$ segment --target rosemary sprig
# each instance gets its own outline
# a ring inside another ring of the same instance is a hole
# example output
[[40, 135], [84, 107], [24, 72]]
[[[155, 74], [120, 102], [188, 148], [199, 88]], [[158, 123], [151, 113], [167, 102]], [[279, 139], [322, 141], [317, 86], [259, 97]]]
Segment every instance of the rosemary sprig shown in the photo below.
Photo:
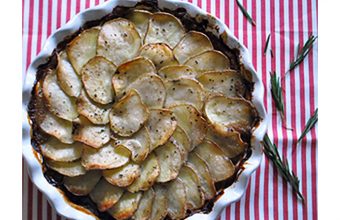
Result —
[[242, 12], [243, 14], [247, 19], [253, 26], [256, 26], [256, 23], [255, 22], [243, 6], [239, 1], [240, 0], [236, 0], [238, 6]]
[[288, 160], [285, 158], [281, 158], [281, 157], [277, 149], [277, 146], [271, 142], [267, 134], [264, 137], [264, 151], [265, 155], [269, 158], [285, 180], [292, 186], [293, 190], [296, 194], [301, 200], [304, 204], [304, 198], [302, 194], [299, 190], [300, 181], [296, 175], [289, 168]]
[[268, 48], [270, 38], [271, 34], [270, 33], [267, 37], [266, 43], [265, 46], [264, 53], [265, 55]]
[[318, 120], [318, 108], [317, 108], [312, 116], [308, 121], [300, 137], [299, 138], [297, 143], [299, 143], [312, 128], [314, 127]]
[[274, 72], [270, 74], [271, 88], [271, 93], [276, 107], [280, 114], [282, 120], [284, 121], [284, 102], [282, 96], [282, 90], [280, 82], [279, 77], [277, 77], [275, 70]]
[[313, 45], [313, 44], [317, 38], [317, 36], [310, 35], [310, 36], [301, 49], [299, 44], [298, 47], [298, 49], [297, 56], [295, 60], [291, 62], [288, 72], [292, 70], [301, 63], [308, 54], [310, 51]]

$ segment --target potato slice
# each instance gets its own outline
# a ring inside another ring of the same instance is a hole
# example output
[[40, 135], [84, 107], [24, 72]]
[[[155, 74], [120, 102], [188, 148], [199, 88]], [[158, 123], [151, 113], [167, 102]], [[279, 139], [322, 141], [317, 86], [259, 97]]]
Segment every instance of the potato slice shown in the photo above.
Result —
[[102, 178], [95, 187], [89, 194], [91, 199], [96, 203], [99, 210], [99, 211], [103, 211], [102, 212], [107, 210], [117, 203], [120, 198], [122, 197], [124, 190], [121, 188], [112, 185]]
[[234, 175], [235, 169], [235, 168], [232, 162], [226, 157], [221, 149], [215, 144], [207, 140], [205, 140], [205, 141], [195, 148], [194, 152], [202, 159], [206, 162], [207, 165], [212, 178], [213, 178], [214, 182], [216, 182], [224, 180], [229, 178]]
[[95, 148], [99, 148], [103, 146], [105, 144], [109, 142], [110, 138], [110, 129], [108, 125], [95, 125], [90, 122], [85, 118], [84, 117], [80, 117], [80, 124], [77, 124], [74, 133], [74, 137], [73, 135], [74, 140], [78, 141]]
[[167, 182], [171, 180], [176, 178], [182, 165], [185, 161], [184, 160], [184, 156], [182, 153], [180, 148], [172, 142], [168, 141], [163, 145], [159, 147], [154, 151], [157, 157], [159, 163], [160, 169], [160, 173], [157, 179], [157, 182]]
[[208, 94], [221, 94], [228, 97], [240, 97], [244, 96], [246, 91], [246, 87], [243, 81], [243, 78], [241, 74], [236, 71], [232, 70], [226, 70], [228, 71], [218, 72], [207, 72], [198, 77], [198, 81], [202, 84]]
[[47, 102], [48, 109], [54, 114], [58, 117], [66, 120], [71, 121], [75, 120], [78, 116], [78, 112], [77, 114], [75, 99], [71, 97], [68, 96], [60, 87], [57, 80], [56, 71], [54, 70], [50, 70], [46, 75], [43, 81], [43, 85], [42, 88], [43, 94]]
[[185, 162], [186, 161], [188, 153], [190, 152], [191, 148], [190, 140], [188, 136], [184, 130], [178, 125], [177, 125], [175, 130], [171, 137], [170, 137], [169, 141], [179, 147], [179, 149], [184, 158]]
[[248, 146], [248, 144], [242, 141], [240, 134], [237, 132], [232, 132], [227, 135], [219, 135], [215, 130], [214, 132], [213, 128], [209, 128], [208, 131], [207, 136], [206, 138], [210, 140], [219, 146], [223, 151], [225, 155], [229, 158], [233, 158], [239, 155], [245, 151]]
[[58, 63], [57, 70], [56, 70], [58, 82], [60, 86], [67, 95], [74, 97], [78, 97], [80, 93], [82, 87], [82, 83], [81, 80], [73, 68], [71, 64], [68, 59], [67, 54], [65, 51], [61, 51], [58, 55]]
[[80, 160], [69, 162], [54, 161], [49, 159], [46, 160], [46, 165], [50, 168], [65, 176], [73, 177], [77, 176], [84, 175], [86, 172], [85, 168], [81, 165]]
[[178, 177], [183, 183], [185, 187], [186, 199], [186, 206], [188, 210], [198, 209], [202, 207], [204, 203], [204, 201], [203, 194], [200, 188], [200, 183], [199, 178], [192, 168], [189, 167], [185, 165], [181, 168], [181, 170]]
[[96, 55], [97, 45], [97, 40], [100, 29], [99, 27], [94, 27], [83, 31], [68, 44], [66, 48], [66, 51], [69, 59], [76, 72], [77, 72], [80, 76], [82, 67], [92, 58]]
[[158, 75], [154, 74], [144, 74], [146, 75], [141, 76], [128, 87], [130, 89], [135, 89], [139, 94], [143, 103], [150, 108], [162, 108], [165, 100], [166, 94], [165, 86], [162, 80]]
[[230, 62], [229, 58], [219, 51], [215, 50], [209, 50], [211, 51], [206, 51], [193, 57], [192, 57], [185, 62], [184, 65], [186, 65], [190, 66], [194, 69], [199, 73], [201, 73], [211, 71], [224, 71], [229, 69], [230, 67]]
[[201, 187], [201, 191], [202, 190], [204, 195], [204, 199], [207, 200], [211, 199], [215, 196], [216, 192], [214, 182], [209, 172], [209, 170], [205, 162], [195, 153], [191, 153], [188, 158], [187, 165], [192, 168], [199, 178]]
[[63, 162], [73, 161], [79, 159], [81, 156], [83, 148], [82, 144], [78, 142], [76, 142], [72, 144], [66, 144], [59, 141], [58, 139], [54, 138], [50, 138], [47, 142], [40, 145], [41, 153], [46, 157], [51, 159], [55, 161], [65, 161]]
[[242, 132], [246, 132], [251, 130], [256, 116], [256, 111], [252, 104], [248, 101], [244, 99], [236, 98], [228, 98], [224, 96], [219, 95], [209, 97], [205, 104], [204, 108], [204, 112], [208, 120], [212, 125], [217, 132], [222, 135], [227, 135], [235, 130]]
[[150, 149], [150, 136], [148, 130], [144, 127], [140, 129], [140, 130], [130, 137], [121, 137], [117, 135], [112, 134], [114, 135], [112, 137], [115, 142], [115, 145], [122, 145], [131, 151], [131, 160], [137, 163], [143, 162], [149, 153]]
[[80, 176], [72, 177], [64, 177], [63, 182], [64, 180], [64, 185], [67, 189], [69, 191], [73, 194], [79, 196], [84, 196], [90, 193], [95, 186], [99, 181], [101, 177], [101, 172], [99, 171], [90, 171], [85, 174]]
[[197, 81], [196, 80], [188, 79], [183, 78], [183, 79], [171, 81], [168, 81], [165, 83], [166, 89], [167, 94], [165, 102], [165, 107], [168, 107], [179, 104], [190, 104], [197, 108], [198, 110], [202, 109], [203, 106], [204, 94], [202, 85]]
[[137, 30], [142, 40], [143, 39], [144, 39], [147, 29], [150, 16], [153, 14], [148, 11], [144, 10], [140, 10], [136, 9], [137, 10], [133, 10], [129, 15], [128, 13], [127, 19], [134, 23]]
[[155, 196], [155, 193], [152, 187], [150, 189], [144, 192], [141, 199], [138, 207], [132, 218], [132, 219], [137, 220], [148, 220], [151, 215], [153, 205]]
[[124, 187], [128, 186], [132, 184], [134, 180], [140, 176], [140, 165], [136, 164], [130, 162], [121, 167], [113, 169], [103, 171], [103, 175], [106, 180], [113, 185], [119, 186], [120, 187]]
[[111, 107], [110, 105], [101, 105], [96, 103], [89, 98], [85, 90], [82, 90], [77, 100], [77, 110], [79, 114], [84, 116], [90, 121], [94, 124], [105, 124], [109, 123], [109, 115]]
[[112, 108], [109, 116], [111, 129], [116, 133], [121, 136], [127, 137], [132, 135], [138, 131], [144, 124], [147, 120], [149, 116], [149, 111], [147, 107], [143, 104], [139, 95], [135, 90], [130, 90], [128, 94], [115, 103]]
[[177, 80], [181, 78], [193, 78], [193, 79], [197, 76], [197, 72], [192, 68], [190, 66], [182, 65], [172, 65], [170, 66], [165, 66], [158, 70], [158, 74], [163, 78], [169, 80]]
[[127, 190], [134, 193], [140, 191], [140, 190], [145, 191], [147, 190], [153, 185], [157, 178], [160, 172], [159, 163], [154, 153], [151, 153], [143, 162], [141, 165], [141, 172], [140, 177], [135, 180], [131, 185], [127, 187]]
[[130, 153], [125, 147], [121, 146], [115, 146], [113, 141], [110, 142], [104, 146], [98, 149], [93, 148], [88, 146], [84, 146], [84, 148], [81, 162], [84, 167], [88, 170], [97, 169], [110, 169], [120, 167], [129, 162]]
[[156, 73], [156, 69], [153, 63], [149, 59], [142, 57], [138, 57], [136, 58], [123, 64], [119, 66], [118, 67], [116, 73], [113, 77], [112, 80], [113, 87], [117, 96], [120, 97], [123, 95], [128, 86], [132, 84], [135, 80], [144, 74], [151, 73], [157, 74]]
[[194, 31], [190, 31], [186, 33], [186, 34], [176, 46], [173, 51], [174, 54], [177, 60], [182, 64], [191, 57], [192, 57], [206, 51], [214, 49], [212, 44], [208, 37], [204, 34], [200, 32]]
[[149, 21], [147, 32], [144, 40], [145, 44], [154, 43], [164, 43], [168, 44], [173, 49], [176, 45], [181, 39], [184, 36], [185, 32], [184, 28], [179, 19], [178, 19], [174, 16], [168, 13], [162, 12], [155, 12], [151, 17]]
[[195, 107], [186, 104], [182, 104], [180, 105], [172, 106], [170, 109], [173, 113], [176, 118], [177, 121], [179, 126], [183, 129], [188, 136], [191, 144], [190, 151], [196, 146], [202, 142], [205, 137], [207, 128], [205, 119], [202, 117]]
[[177, 178], [169, 183], [168, 182], [167, 189], [167, 195], [168, 205], [167, 210], [169, 215], [171, 219], [182, 219], [185, 217], [186, 211], [186, 195], [185, 186], [181, 180]]
[[151, 109], [149, 118], [147, 122], [146, 127], [148, 129], [150, 136], [151, 144], [150, 151], [151, 151], [157, 147], [164, 144], [171, 136], [173, 133], [176, 127], [177, 123], [173, 116], [172, 112], [170, 110], [164, 109]]
[[116, 70], [116, 66], [103, 57], [97, 56], [88, 61], [89, 62], [85, 64], [81, 72], [82, 81], [89, 97], [96, 102], [102, 104], [106, 104], [110, 103], [114, 100], [114, 96], [115, 96], [111, 82], [113, 76]]
[[167, 214], [168, 201], [167, 196], [168, 196], [166, 187], [158, 184], [154, 186], [153, 187], [155, 192], [155, 196], [152, 208], [151, 216], [149, 220], [159, 220], [164, 219]]
[[108, 211], [112, 217], [113, 216], [116, 220], [120, 220], [127, 219], [133, 216], [134, 212], [137, 210], [140, 200], [142, 196], [142, 192], [132, 193], [126, 191], [116, 204], [111, 208]]
[[106, 22], [102, 27], [100, 33], [99, 31], [97, 46], [97, 54], [106, 58], [112, 62], [117, 66], [126, 61], [131, 59], [137, 55], [138, 51], [141, 46], [142, 41], [136, 29], [134, 24], [128, 20], [122, 18], [118, 18]]
[[179, 63], [178, 62], [175, 58], [171, 49], [167, 44], [163, 43], [150, 43], [152, 44], [147, 44], [142, 47], [139, 54], [140, 56], [145, 57], [151, 60], [154, 64], [157, 70], [165, 66], [177, 65]]

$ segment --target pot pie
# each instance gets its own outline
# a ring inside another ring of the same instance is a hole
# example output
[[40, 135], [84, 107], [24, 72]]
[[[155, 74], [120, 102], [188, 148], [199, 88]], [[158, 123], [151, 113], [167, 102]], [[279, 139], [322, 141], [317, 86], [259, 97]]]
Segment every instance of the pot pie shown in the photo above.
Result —
[[185, 9], [161, 11], [155, 4], [140, 3], [134, 8], [117, 7], [107, 16], [99, 20], [86, 23], [83, 28], [60, 43], [47, 62], [39, 67], [29, 106], [30, 121], [32, 126], [32, 144], [42, 162], [45, 178], [60, 190], [71, 204], [83, 208], [100, 219], [134, 219], [138, 220], [183, 219], [197, 212], [209, 212], [223, 190], [237, 180], [237, 176], [242, 170], [242, 164], [251, 153], [250, 139], [254, 128], [259, 120], [257, 112], [251, 101], [252, 83], [238, 56], [239, 52], [226, 46], [222, 39], [207, 31], [207, 24], [205, 20], [199, 22], [187, 15]]

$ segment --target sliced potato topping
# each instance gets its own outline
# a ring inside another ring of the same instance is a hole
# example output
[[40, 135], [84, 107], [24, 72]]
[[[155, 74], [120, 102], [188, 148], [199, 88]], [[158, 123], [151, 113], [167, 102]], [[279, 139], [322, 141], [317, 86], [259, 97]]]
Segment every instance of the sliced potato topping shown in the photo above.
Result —
[[175, 58], [171, 49], [167, 44], [163, 43], [150, 43], [152, 44], [147, 44], [143, 46], [140, 50], [139, 56], [145, 57], [151, 60], [154, 64], [157, 70], [165, 66], [177, 65], [179, 63], [178, 62]]
[[113, 76], [116, 70], [116, 66], [112, 63], [103, 57], [97, 56], [88, 61], [90, 62], [85, 64], [81, 71], [82, 81], [89, 97], [96, 102], [102, 104], [106, 104], [110, 103], [114, 100], [114, 96], [115, 96], [111, 82]]
[[97, 149], [87, 146], [84, 145], [84, 148], [81, 162], [84, 167], [88, 170], [97, 169], [110, 169], [120, 167], [129, 162], [130, 153], [125, 147], [121, 146], [115, 146], [113, 141], [110, 142], [99, 149]]
[[208, 37], [204, 34], [200, 32], [194, 31], [189, 31], [181, 40], [176, 46], [173, 51], [175, 56], [178, 61], [182, 64], [191, 57], [192, 57], [201, 53], [209, 50], [213, 50], [213, 46], [211, 42]]
[[70, 162], [65, 162], [49, 160], [46, 160], [46, 163], [48, 167], [56, 171], [61, 174], [66, 176], [73, 177], [77, 176], [84, 175], [86, 172], [85, 168], [82, 166], [79, 160]]
[[167, 196], [167, 190], [165, 186], [158, 184], [153, 187], [155, 192], [155, 196], [153, 204], [152, 209], [150, 220], [159, 220], [164, 218], [167, 214], [168, 201]]
[[182, 219], [185, 217], [186, 211], [186, 195], [185, 186], [181, 180], [177, 178], [169, 183], [168, 182], [167, 188], [167, 192], [168, 206], [167, 210], [169, 215], [171, 219]]
[[141, 45], [142, 41], [133, 23], [125, 19], [121, 18], [111, 20], [107, 21], [102, 27], [100, 31], [98, 36], [97, 49], [97, 54], [106, 58], [112, 62], [117, 66], [126, 61], [131, 59], [136, 56]]
[[136, 164], [130, 162], [121, 167], [103, 171], [103, 175], [106, 180], [113, 185], [115, 185], [121, 187], [125, 187], [131, 185], [134, 180], [140, 176], [140, 165]]
[[142, 196], [142, 192], [132, 193], [126, 191], [116, 204], [111, 208], [108, 211], [115, 219], [120, 220], [127, 219], [133, 216], [134, 213], [137, 209], [141, 198]]
[[140, 201], [138, 208], [134, 214], [132, 218], [132, 219], [137, 220], [148, 220], [151, 215], [152, 209], [154, 203], [155, 193], [152, 187], [150, 189], [144, 192]]
[[167, 93], [165, 103], [165, 107], [170, 107], [174, 105], [181, 104], [190, 104], [197, 108], [198, 110], [202, 109], [204, 97], [203, 87], [202, 86], [198, 81], [190, 79], [186, 79], [184, 78], [180, 80], [167, 81], [165, 84]]
[[147, 29], [150, 16], [153, 14], [148, 11], [144, 10], [140, 10], [136, 9], [137, 10], [133, 10], [129, 15], [128, 13], [127, 19], [134, 23], [139, 34], [142, 40], [143, 39], [144, 39]]
[[90, 193], [90, 198], [96, 203], [99, 210], [100, 211], [105, 211], [112, 207], [115, 203], [116, 204], [123, 194], [124, 190], [121, 188], [112, 185], [102, 178]]
[[164, 43], [168, 44], [171, 48], [174, 48], [181, 39], [184, 36], [185, 32], [184, 28], [180, 21], [174, 16], [168, 13], [162, 12], [157, 12], [152, 15], [149, 21], [147, 32], [145, 38], [145, 44], [154, 43]]
[[215, 144], [207, 140], [205, 140], [205, 141], [195, 148], [194, 152], [202, 159], [206, 162], [207, 165], [212, 178], [213, 178], [214, 182], [216, 182], [224, 180], [229, 178], [234, 174], [235, 168], [232, 162], [225, 156], [223, 151]]
[[72, 144], [66, 144], [61, 142], [57, 139], [51, 137], [48, 141], [40, 145], [41, 153], [46, 157], [51, 159], [55, 161], [65, 161], [63, 162], [73, 161], [79, 159], [81, 156], [83, 148], [82, 144], [78, 142], [76, 142]]
[[229, 69], [230, 67], [230, 62], [229, 58], [219, 51], [215, 50], [209, 50], [188, 59], [184, 64], [190, 66], [194, 69], [199, 73], [201, 73], [211, 71], [224, 71]]
[[69, 191], [73, 194], [79, 196], [83, 196], [89, 194], [101, 178], [101, 172], [99, 171], [90, 171], [86, 173], [86, 174], [74, 177], [64, 177], [63, 182], [64, 180], [64, 184], [68, 191]]
[[80, 76], [82, 67], [92, 58], [96, 55], [97, 45], [97, 40], [100, 29], [99, 27], [94, 27], [83, 31], [68, 44], [66, 48], [66, 51], [69, 59], [76, 72], [77, 72]]
[[185, 160], [186, 161], [188, 153], [190, 152], [191, 148], [190, 140], [188, 136], [184, 130], [178, 125], [177, 125], [175, 130], [171, 137], [170, 137], [169, 141], [179, 147], [179, 149]]
[[113, 105], [109, 116], [111, 129], [116, 133], [121, 136], [127, 137], [132, 135], [138, 131], [144, 124], [147, 120], [149, 116], [149, 111], [147, 107], [143, 104], [139, 95], [135, 90], [130, 90], [129, 93]]
[[193, 79], [197, 76], [197, 72], [192, 68], [190, 66], [182, 65], [172, 65], [170, 66], [165, 66], [158, 70], [158, 74], [165, 79], [170, 80], [177, 80], [181, 78], [193, 78]]
[[151, 151], [157, 147], [164, 144], [171, 136], [176, 128], [177, 123], [173, 116], [172, 112], [170, 110], [164, 109], [151, 109], [149, 118], [147, 122], [146, 127], [148, 129], [150, 136], [151, 144], [150, 151]]

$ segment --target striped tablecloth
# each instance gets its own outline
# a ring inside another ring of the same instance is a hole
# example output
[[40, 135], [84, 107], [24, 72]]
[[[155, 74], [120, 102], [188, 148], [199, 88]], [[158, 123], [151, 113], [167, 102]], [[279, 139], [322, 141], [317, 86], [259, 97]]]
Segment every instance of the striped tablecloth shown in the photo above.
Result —
[[[270, 87], [269, 72], [274, 70], [283, 77], [289, 66], [290, 61], [296, 56], [298, 44], [302, 45], [311, 33], [317, 36], [317, 25], [318, 4], [317, 0], [239, 0], [256, 22], [256, 26], [252, 26], [245, 18], [238, 7], [235, 0], [188, 0], [224, 21], [240, 40], [249, 50], [255, 68], [262, 79], [266, 89], [264, 100], [270, 119], [268, 134], [278, 146], [280, 152], [288, 158], [288, 162], [301, 181], [301, 188], [306, 201], [304, 206], [300, 203], [292, 192], [290, 186], [285, 183], [269, 161], [265, 157], [260, 167], [251, 177], [245, 196], [240, 201], [225, 209], [220, 218], [225, 219], [268, 219], [281, 220], [300, 219], [317, 220], [317, 130], [313, 129], [299, 145], [295, 143], [306, 123], [318, 104], [317, 90], [318, 86], [317, 71], [317, 41], [313, 49], [300, 66], [286, 76], [283, 85], [287, 127], [292, 127], [293, 131], [284, 129], [269, 92]], [[84, 9], [103, 2], [103, 0], [22, 0], [23, 50], [23, 80], [27, 68], [31, 61], [39, 52], [47, 37], [59, 27], [64, 24], [74, 15]], [[23, 165], [23, 219], [42, 219], [47, 220], [61, 219], [50, 206], [45, 198], [32, 183], [27, 174], [25, 165]], [[263, 53], [267, 36], [270, 32], [271, 36], [269, 48], [272, 48], [274, 57]]]

